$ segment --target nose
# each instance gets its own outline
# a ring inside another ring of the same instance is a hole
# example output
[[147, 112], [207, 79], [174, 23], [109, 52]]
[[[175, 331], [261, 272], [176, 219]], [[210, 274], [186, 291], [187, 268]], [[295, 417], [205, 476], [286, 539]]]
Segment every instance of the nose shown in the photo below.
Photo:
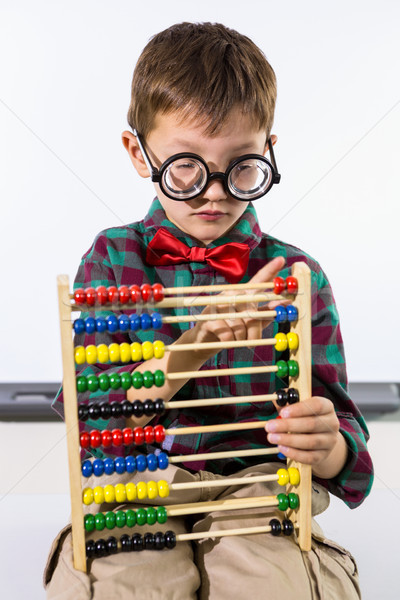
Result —
[[227, 199], [227, 195], [224, 184], [224, 174], [220, 173], [213, 173], [210, 178], [209, 182], [204, 192], [204, 198], [210, 201], [215, 202]]

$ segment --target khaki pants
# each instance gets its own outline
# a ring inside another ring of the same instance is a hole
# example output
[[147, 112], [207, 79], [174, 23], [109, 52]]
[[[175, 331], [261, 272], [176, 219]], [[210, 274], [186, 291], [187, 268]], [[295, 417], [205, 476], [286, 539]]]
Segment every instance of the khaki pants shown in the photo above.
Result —
[[[350, 600], [360, 598], [357, 568], [353, 558], [346, 550], [325, 538], [320, 528], [313, 519], [313, 535], [312, 550], [308, 553], [300, 551], [295, 536], [273, 536], [265, 534], [204, 539], [198, 542], [179, 542], [173, 550], [120, 553], [88, 561], [88, 574], [75, 571], [72, 564], [72, 556], [70, 527], [66, 527], [54, 542], [44, 576], [48, 599], [69, 600], [105, 599], [186, 600], [198, 599], [226, 600], [260, 599], [283, 600], [306, 600], [315, 599]], [[172, 530], [176, 533], [266, 525], [274, 517], [282, 521], [282, 513], [274, 507], [268, 507], [230, 512], [214, 512], [185, 518], [177, 517], [169, 518], [166, 524], [88, 533], [91, 539], [106, 538], [110, 535], [120, 536], [125, 533]], [[199, 489], [176, 492], [154, 504], [171, 504], [276, 494], [283, 491], [276, 482], [251, 483], [241, 486], [230, 486], [227, 476], [225, 487]], [[149, 472], [134, 476], [118, 476], [119, 482], [165, 479], [171, 483], [216, 479], [220, 477], [207, 472], [192, 473], [170, 465], [161, 477]], [[324, 511], [329, 503], [329, 496], [324, 488], [313, 483], [313, 516]], [[267, 464], [247, 469], [232, 477], [243, 477], [276, 472], [276, 464]], [[85, 482], [85, 486], [106, 485], [105, 481], [94, 477]], [[110, 510], [110, 505], [102, 505], [97, 510]], [[107, 477], [107, 483], [115, 483]]]

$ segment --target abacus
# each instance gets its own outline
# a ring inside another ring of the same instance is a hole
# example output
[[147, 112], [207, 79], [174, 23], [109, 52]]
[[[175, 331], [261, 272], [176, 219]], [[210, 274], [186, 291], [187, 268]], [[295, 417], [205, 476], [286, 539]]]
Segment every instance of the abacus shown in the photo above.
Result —
[[[233, 535], [264, 533], [291, 535], [296, 528], [300, 549], [306, 551], [311, 550], [311, 467], [291, 460], [275, 474], [229, 479], [229, 486], [252, 482], [276, 481], [287, 489], [276, 496], [265, 496], [177, 505], [161, 506], [84, 514], [83, 505], [134, 502], [168, 497], [169, 491], [204, 485], [204, 481], [169, 484], [164, 480], [81, 488], [81, 477], [163, 470], [170, 464], [235, 456], [262, 456], [273, 454], [286, 461], [275, 447], [179, 456], [169, 456], [163, 451], [147, 455], [136, 453], [136, 448], [149, 443], [162, 443], [167, 435], [183, 435], [219, 431], [237, 431], [264, 427], [267, 421], [256, 421], [166, 429], [161, 425], [108, 430], [79, 431], [79, 421], [113, 417], [136, 417], [160, 415], [166, 410], [174, 408], [275, 401], [280, 406], [311, 397], [311, 309], [310, 270], [304, 262], [293, 264], [292, 275], [285, 280], [279, 277], [268, 283], [192, 287], [188, 288], [164, 288], [159, 284], [136, 286], [104, 287], [80, 289], [70, 294], [68, 276], [58, 276], [58, 288], [63, 368], [63, 390], [70, 482], [73, 560], [75, 569], [86, 572], [88, 558], [94, 558], [121, 551], [151, 549], [172, 549], [179, 541]], [[209, 370], [201, 370], [201, 377], [276, 372], [279, 378], [289, 376], [291, 387], [269, 394], [253, 396], [167, 401], [158, 398], [154, 400], [79, 404], [78, 395], [87, 390], [94, 392], [122, 389], [161, 388], [166, 380], [195, 378], [199, 376], [199, 371], [164, 373], [160, 370], [92, 375], [76, 375], [76, 365], [98, 363], [121, 364], [163, 357], [165, 352], [191, 350], [191, 345], [166, 346], [160, 341], [139, 343], [105, 344], [74, 347], [72, 334], [158, 329], [165, 323], [187, 322], [215, 318], [256, 318], [290, 322], [291, 330], [288, 334], [279, 333], [273, 338], [267, 339], [206, 343], [197, 346], [212, 349], [270, 344], [280, 351], [290, 349], [289, 361], [278, 360], [275, 365]], [[171, 516], [277, 505], [284, 514], [284, 520], [272, 519], [266, 526], [176, 535], [173, 531], [127, 535], [105, 539], [85, 541], [85, 532], [107, 528], [163, 523]], [[263, 303], [272, 300], [292, 302], [272, 309], [209, 314], [161, 316], [157, 311], [150, 314], [141, 311], [187, 306], [232, 305]], [[131, 454], [119, 457], [80, 461], [81, 449], [108, 448], [112, 446], [124, 446]], [[72, 319], [72, 312], [83, 310], [110, 310], [110, 315]], [[207, 486], [226, 486], [223, 480], [207, 481]], [[239, 291], [236, 295], [211, 294], [231, 290]], [[137, 313], [115, 315], [113, 311], [133, 311]], [[204, 295], [184, 297], [186, 293]]]

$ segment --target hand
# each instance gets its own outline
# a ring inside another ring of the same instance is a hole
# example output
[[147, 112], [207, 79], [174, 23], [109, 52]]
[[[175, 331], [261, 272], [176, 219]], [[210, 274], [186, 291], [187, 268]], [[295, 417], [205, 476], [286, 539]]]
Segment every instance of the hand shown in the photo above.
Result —
[[340, 424], [335, 412], [333, 403], [326, 398], [315, 396], [309, 399], [284, 407], [280, 412], [281, 419], [270, 420], [265, 426], [268, 441], [273, 444], [278, 444], [279, 449], [286, 457], [311, 466], [315, 475], [327, 479], [336, 476], [342, 469], [347, 459], [347, 443], [339, 431]]

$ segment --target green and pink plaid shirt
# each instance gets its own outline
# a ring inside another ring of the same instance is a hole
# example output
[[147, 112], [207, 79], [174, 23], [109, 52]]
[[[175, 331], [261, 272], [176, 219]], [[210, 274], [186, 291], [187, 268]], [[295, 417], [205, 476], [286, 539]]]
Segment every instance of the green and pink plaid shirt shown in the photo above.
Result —
[[[254, 207], [250, 204], [237, 224], [226, 237], [220, 238], [207, 247], [214, 247], [229, 242], [247, 243], [250, 248], [248, 271], [242, 281], [246, 282], [267, 262], [277, 256], [285, 256], [287, 267], [279, 274], [283, 277], [289, 276], [292, 263], [303, 260], [310, 266], [312, 277], [312, 393], [332, 400], [349, 448], [349, 458], [343, 470], [336, 478], [329, 480], [315, 479], [351, 507], [359, 505], [369, 493], [373, 479], [373, 468], [366, 444], [369, 437], [365, 421], [347, 393], [347, 379], [344, 353], [338, 315], [329, 282], [318, 263], [299, 249], [261, 232]], [[172, 266], [151, 266], [146, 263], [146, 247], [159, 228], [165, 228], [189, 247], [198, 246], [198, 241], [180, 230], [168, 220], [160, 203], [156, 198], [143, 221], [102, 231], [83, 257], [73, 287], [125, 285], [160, 282], [164, 287], [219, 284], [228, 282], [206, 263], [191, 263]], [[171, 410], [152, 421], [170, 428], [268, 419], [277, 417], [272, 403], [256, 403], [257, 394], [268, 394], [288, 385], [287, 381], [277, 378], [276, 373], [202, 378], [200, 369], [198, 378], [190, 380], [173, 399], [203, 398], [254, 395], [254, 401], [248, 404]], [[166, 437], [163, 448], [171, 454], [186, 454], [246, 449], [268, 445], [265, 430], [256, 430]], [[175, 341], [190, 323], [164, 324], [161, 329], [114, 334], [104, 333], [76, 336], [75, 344], [105, 344], [161, 339], [166, 345]], [[204, 364], [202, 369], [213, 369], [274, 364], [278, 358], [272, 345], [253, 348], [228, 349], [220, 352]], [[190, 462], [182, 466], [190, 470], [206, 470], [226, 475], [260, 462], [279, 459], [270, 457], [243, 458]], [[82, 402], [124, 400], [126, 392], [112, 390], [108, 392], [83, 393], [78, 400]], [[81, 423], [81, 428], [86, 430], [125, 427], [123, 418]], [[80, 368], [80, 373], [86, 375], [103, 371], [132, 371], [136, 365], [109, 366], [97, 364]], [[175, 314], [196, 314], [202, 311], [201, 307], [176, 309]], [[272, 337], [279, 329], [275, 322], [264, 329], [263, 337]], [[56, 411], [63, 415], [62, 390], [53, 404]], [[150, 388], [148, 396], [154, 399], [162, 395], [162, 388]], [[115, 453], [127, 452], [123, 447], [114, 449]], [[98, 456], [104, 456], [103, 452], [93, 451]], [[285, 353], [279, 353], [279, 358], [285, 359]], [[170, 308], [164, 314], [171, 314]]]

